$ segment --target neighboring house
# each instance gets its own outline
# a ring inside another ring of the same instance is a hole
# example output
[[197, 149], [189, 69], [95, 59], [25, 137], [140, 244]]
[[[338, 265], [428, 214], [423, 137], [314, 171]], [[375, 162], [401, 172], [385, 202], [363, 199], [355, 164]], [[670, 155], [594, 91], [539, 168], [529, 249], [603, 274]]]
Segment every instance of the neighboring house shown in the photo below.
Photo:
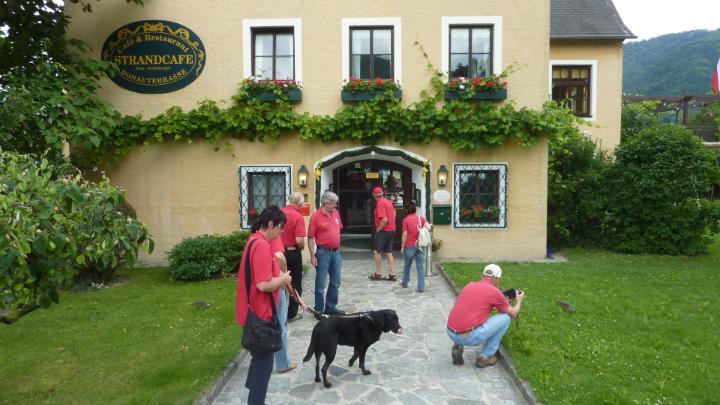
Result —
[[549, 79], [552, 99], [563, 102], [579, 116], [585, 118], [590, 124], [585, 129], [585, 134], [589, 135], [604, 148], [611, 151], [620, 143], [620, 122], [621, 104], [616, 101], [622, 98], [622, 74], [623, 40], [637, 37], [624, 25], [611, 0], [552, 0], [550, 43]]
[[[171, 92], [152, 94], [130, 91], [106, 80], [100, 94], [122, 113], [152, 117], [175, 105], [189, 111], [205, 98], [225, 103], [235, 94], [239, 82], [249, 76], [300, 80], [303, 84], [302, 102], [295, 104], [295, 111], [329, 116], [341, 108], [340, 87], [349, 77], [394, 78], [403, 84], [403, 105], [417, 101], [432, 77], [425, 58], [414, 42], [420, 42], [432, 63], [452, 76], [480, 76], [499, 73], [511, 63], [521, 67], [510, 75], [507, 100], [539, 110], [550, 95], [569, 100], [579, 114], [593, 120], [590, 130], [609, 149], [619, 140], [622, 40], [633, 35], [625, 28], [610, 1], [557, 1], [545, 0], [512, 3], [496, 0], [482, 2], [402, 0], [362, 4], [341, 0], [330, 2], [317, 0], [260, 2], [243, 0], [205, 2], [193, 0], [153, 0], [140, 7], [119, 2], [94, 3], [92, 14], [82, 13], [79, 4], [66, 3], [66, 13], [72, 17], [68, 36], [84, 40], [98, 55], [105, 41], [122, 26], [142, 20], [163, 20], [181, 24], [196, 33], [204, 46], [202, 72], [193, 83]], [[397, 204], [398, 218], [404, 217], [402, 204], [412, 198], [419, 201], [419, 212], [435, 221], [434, 236], [445, 241], [437, 255], [442, 259], [530, 260], [545, 257], [546, 247], [548, 139], [526, 148], [513, 141], [496, 148], [482, 148], [474, 152], [455, 152], [445, 142], [400, 145], [386, 142], [371, 148], [350, 142], [308, 142], [288, 135], [275, 144], [228, 139], [234, 152], [217, 151], [205, 143], [172, 143], [139, 147], [120, 161], [105, 168], [112, 182], [126, 189], [127, 198], [156, 238], [156, 253], [142, 258], [144, 262], [161, 263], [169, 249], [185, 237], [207, 233], [225, 233], [248, 227], [253, 213], [269, 204], [282, 205], [292, 191], [301, 190], [314, 211], [321, 191], [331, 189], [340, 195], [340, 212], [345, 225], [344, 243], [353, 238], [368, 238], [372, 225], [371, 187], [381, 184]], [[483, 220], [468, 220], [461, 212], [479, 203], [496, 211]], [[131, 61], [153, 64], [152, 57]], [[173, 63], [189, 62], [185, 59], [172, 59]]]

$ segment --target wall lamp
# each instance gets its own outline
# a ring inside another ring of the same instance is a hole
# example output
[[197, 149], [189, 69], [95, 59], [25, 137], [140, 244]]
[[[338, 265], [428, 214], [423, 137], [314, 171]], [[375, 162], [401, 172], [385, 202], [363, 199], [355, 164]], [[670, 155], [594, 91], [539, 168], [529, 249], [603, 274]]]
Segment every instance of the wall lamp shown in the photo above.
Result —
[[438, 170], [437, 173], [438, 178], [437, 176], [438, 185], [442, 187], [444, 187], [447, 183], [448, 176], [448, 172], [447, 168], [443, 165], [441, 165]]
[[298, 177], [298, 182], [301, 187], [303, 187], [307, 186], [307, 181], [309, 173], [305, 166], [301, 164], [301, 166], [297, 173]]

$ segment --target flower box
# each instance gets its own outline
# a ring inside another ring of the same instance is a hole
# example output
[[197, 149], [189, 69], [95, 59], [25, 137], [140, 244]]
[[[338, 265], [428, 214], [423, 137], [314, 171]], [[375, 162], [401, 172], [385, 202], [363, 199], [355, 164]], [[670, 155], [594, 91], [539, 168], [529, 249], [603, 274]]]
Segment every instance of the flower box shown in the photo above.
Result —
[[[274, 91], [268, 90], [266, 91], [260, 91], [252, 94], [248, 94], [248, 97], [262, 101], [274, 101], [278, 98]], [[289, 102], [297, 102], [302, 101], [302, 89], [289, 89], [285, 90]]]
[[[347, 102], [356, 102], [367, 101], [372, 100], [385, 94], [385, 90], [372, 90], [351, 92], [346, 90], [342, 90], [341, 95], [342, 101]], [[393, 99], [402, 99], [402, 90], [393, 90]]]
[[503, 100], [507, 99], [507, 89], [485, 90], [476, 89], [474, 95], [471, 97], [467, 97], [467, 91], [454, 91], [444, 90], [444, 98], [447, 100], [456, 100], [460, 99], [479, 100]]

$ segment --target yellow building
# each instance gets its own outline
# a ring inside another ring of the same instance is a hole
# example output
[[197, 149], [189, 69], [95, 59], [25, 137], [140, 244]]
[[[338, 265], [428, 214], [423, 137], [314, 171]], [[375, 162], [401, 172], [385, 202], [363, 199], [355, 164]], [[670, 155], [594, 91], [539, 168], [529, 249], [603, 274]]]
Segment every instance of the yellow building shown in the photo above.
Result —
[[[538, 110], [553, 94], [591, 122], [586, 132], [610, 150], [619, 142], [622, 41], [632, 36], [620, 19], [611, 1], [581, 2], [564, 0], [504, 1], [371, 1], [361, 4], [345, 1], [233, 1], [151, 0], [143, 7], [110, 1], [93, 4], [93, 14], [82, 13], [80, 6], [66, 2], [66, 13], [72, 17], [68, 36], [84, 40], [95, 52], [92, 56], [113, 60], [122, 65], [118, 80], [104, 82], [100, 95], [122, 113], [152, 117], [176, 105], [188, 111], [207, 98], [227, 105], [243, 79], [252, 76], [265, 79], [290, 79], [302, 82], [302, 101], [293, 105], [296, 112], [330, 116], [343, 107], [339, 89], [350, 77], [395, 79], [402, 84], [402, 104], [408, 105], [419, 100], [433, 74], [416, 42], [422, 46], [430, 63], [453, 77], [479, 77], [500, 73], [510, 65], [517, 67], [508, 78], [507, 101]], [[329, 188], [340, 196], [339, 209], [345, 225], [344, 243], [369, 237], [372, 217], [371, 188], [381, 184], [403, 218], [403, 204], [412, 198], [419, 202], [418, 212], [435, 222], [434, 236], [445, 242], [437, 254], [442, 259], [530, 260], [544, 257], [546, 250], [547, 138], [530, 147], [511, 141], [500, 147], [458, 153], [443, 142], [401, 145], [384, 141], [372, 147], [346, 141], [323, 143], [286, 135], [276, 144], [229, 139], [233, 153], [218, 151], [204, 143], [164, 143], [136, 148], [118, 163], [109, 163], [105, 169], [111, 181], [125, 189], [127, 198], [156, 239], [156, 252], [141, 259], [148, 264], [165, 262], [165, 253], [185, 237], [207, 233], [228, 233], [248, 226], [253, 210], [269, 204], [283, 205], [292, 191], [304, 192], [312, 212], [317, 205], [320, 192]], [[480, 219], [462, 214], [472, 207], [482, 206]], [[154, 47], [132, 55], [132, 51], [152, 43]]]

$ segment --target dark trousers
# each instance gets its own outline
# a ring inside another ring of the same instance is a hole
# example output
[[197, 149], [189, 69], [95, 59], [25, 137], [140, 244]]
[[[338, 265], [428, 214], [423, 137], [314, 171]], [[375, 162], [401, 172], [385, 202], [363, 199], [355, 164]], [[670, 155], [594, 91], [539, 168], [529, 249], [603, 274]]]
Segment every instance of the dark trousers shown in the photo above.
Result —
[[245, 387], [249, 389], [248, 402], [249, 405], [264, 405], [268, 387], [273, 368], [274, 353], [262, 354], [251, 352], [251, 360], [247, 376]]
[[[292, 278], [292, 287], [297, 291], [300, 296], [302, 296], [302, 256], [301, 251], [297, 248], [293, 250], [285, 250], [285, 255], [289, 271]], [[294, 299], [290, 298], [289, 300], [288, 315], [288, 320], [296, 316], [298, 311], [299, 305]]]

